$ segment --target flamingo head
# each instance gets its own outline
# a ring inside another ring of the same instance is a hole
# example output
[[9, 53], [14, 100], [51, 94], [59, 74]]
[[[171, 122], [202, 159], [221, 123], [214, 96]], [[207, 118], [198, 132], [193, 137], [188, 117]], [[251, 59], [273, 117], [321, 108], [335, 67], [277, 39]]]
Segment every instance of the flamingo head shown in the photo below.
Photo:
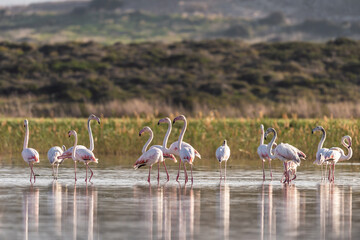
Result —
[[152, 132], [152, 129], [151, 131], [150, 127], [147, 126], [145, 127], [144, 128], [140, 130], [139, 135], [140, 136], [143, 134], [141, 133], [148, 132]]
[[[341, 138], [343, 139], [341, 141], [346, 144], [344, 144], [345, 145], [347, 146], [347, 148], [351, 148], [352, 144], [352, 138], [348, 135], [345, 136]], [[346, 142], [346, 141], [347, 139], [348, 143], [347, 145]]]
[[268, 134], [270, 134], [272, 131], [275, 135], [276, 132], [274, 128], [268, 128], [265, 133], [264, 138], [266, 141]]
[[325, 132], [324, 128], [322, 126], [318, 126], [313, 129], [312, 130], [312, 134], [316, 131], [320, 131]]
[[260, 126], [261, 131], [264, 132], [264, 125], [262, 123]]
[[66, 151], [66, 146], [64, 145], [62, 145], [62, 150], [65, 151]]
[[24, 121], [24, 127], [28, 126], [28, 120], [26, 118]]
[[96, 115], [92, 114], [91, 114], [88, 119], [89, 120], [95, 120], [99, 123], [97, 124], [100, 124], [100, 117], [99, 119]]
[[227, 145], [227, 141], [226, 138], [223, 142], [223, 146], [226, 146]]
[[163, 118], [158, 121], [158, 125], [160, 125], [160, 123], [171, 123], [171, 122], [170, 118], [166, 117], [167, 118]]
[[173, 121], [173, 125], [176, 121], [180, 120], [185, 121], [186, 119], [187, 118], [183, 115], [179, 115], [181, 116], [177, 116]]
[[75, 130], [70, 130], [68, 133], [69, 138], [72, 134], [73, 135], [76, 136], [77, 134]]

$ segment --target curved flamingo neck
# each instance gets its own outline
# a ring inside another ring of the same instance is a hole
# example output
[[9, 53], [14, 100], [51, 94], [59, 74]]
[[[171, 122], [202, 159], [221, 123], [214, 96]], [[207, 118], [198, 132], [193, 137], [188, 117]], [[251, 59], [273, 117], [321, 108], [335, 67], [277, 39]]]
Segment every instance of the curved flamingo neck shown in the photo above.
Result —
[[163, 141], [163, 148], [168, 149], [167, 146], [168, 139], [172, 129], [172, 124], [170, 119], [167, 119], [168, 127], [166, 134]]
[[186, 119], [182, 119], [184, 120], [184, 124], [181, 132], [179, 136], [178, 143], [178, 147], [179, 151], [181, 150], [182, 140], [183, 142], [183, 137], [185, 133], [187, 126], [187, 121]]
[[153, 140], [153, 133], [151, 129], [150, 129], [149, 133], [150, 133], [149, 139], [147, 141], [144, 145], [142, 151], [142, 153], [145, 153], [147, 148], [152, 140]]
[[348, 160], [352, 157], [353, 153], [353, 151], [351, 147], [349, 147], [349, 146], [345, 141], [345, 139], [342, 139], [342, 145], [348, 149], [348, 154], [346, 155], [341, 156], [339, 160], [340, 161], [344, 161]]
[[264, 134], [264, 128], [262, 124], [261, 126], [261, 132], [260, 145], [263, 145], [264, 143], [264, 136], [265, 132]]
[[277, 157], [274, 154], [273, 155], [271, 150], [277, 137], [277, 133], [273, 128], [272, 131], [274, 134], [273, 138], [272, 139], [268, 145], [267, 146], [267, 150], [268, 154], [271, 159], [275, 159]]
[[24, 149], [28, 148], [29, 134], [29, 132], [28, 125], [26, 125], [25, 137], [24, 142], [23, 149]]
[[77, 133], [75, 132], [74, 134], [75, 140], [73, 149], [72, 154], [72, 159], [75, 160], [76, 159], [75, 154], [76, 156], [77, 141], [78, 141], [77, 137]]
[[91, 125], [90, 123], [91, 119], [89, 117], [87, 125], [88, 129], [90, 144], [89, 150], [92, 151], [94, 150], [94, 141], [92, 133]]
[[322, 128], [321, 130], [323, 134], [322, 133], [322, 137], [318, 145], [318, 151], [323, 148], [323, 145], [325, 141], [326, 137], [326, 133], [324, 129]]

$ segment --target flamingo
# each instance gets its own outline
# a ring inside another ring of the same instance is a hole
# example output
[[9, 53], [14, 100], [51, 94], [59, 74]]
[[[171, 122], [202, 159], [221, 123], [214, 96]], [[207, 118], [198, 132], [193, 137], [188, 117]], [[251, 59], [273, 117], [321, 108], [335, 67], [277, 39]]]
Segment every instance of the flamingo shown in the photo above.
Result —
[[78, 139], [77, 136], [77, 132], [74, 130], [72, 130], [68, 132], [68, 135], [69, 137], [73, 135], [75, 138], [74, 146], [72, 148], [72, 156], [71, 156], [75, 164], [75, 181], [77, 181], [76, 176], [76, 161], [80, 161], [84, 163], [86, 166], [86, 175], [85, 182], [87, 182], [87, 176], [88, 168], [90, 169], [91, 175], [89, 179], [89, 182], [91, 182], [91, 179], [93, 175], [93, 171], [91, 169], [88, 165], [89, 162], [93, 162], [98, 163], [98, 160], [93, 153], [93, 152], [86, 148], [79, 148], [77, 144]]
[[[348, 153], [346, 156], [342, 149], [338, 147], [333, 147], [328, 150], [325, 154], [321, 154], [321, 161], [326, 162], [330, 162], [331, 164], [329, 170], [328, 179], [330, 182], [334, 181], [335, 177], [334, 179], [335, 166], [338, 161], [344, 161], [349, 160], [352, 156], [353, 152], [351, 147], [352, 143], [352, 140], [350, 136], [347, 135], [343, 137], [341, 141], [342, 145], [348, 149]], [[348, 142], [350, 143], [346, 143], [346, 139]]]
[[312, 134], [317, 131], [321, 131], [322, 132], [322, 136], [320, 142], [319, 142], [317, 151], [316, 155], [316, 159], [314, 162], [314, 164], [321, 165], [322, 178], [323, 180], [323, 164], [326, 164], [326, 167], [325, 174], [327, 170], [327, 166], [329, 162], [324, 160], [326, 153], [330, 150], [327, 148], [323, 148], [323, 145], [325, 141], [326, 137], [326, 133], [325, 129], [321, 126], [318, 126], [313, 129], [312, 130]]
[[[260, 125], [261, 133], [260, 144], [258, 148], [257, 147], [257, 152], [260, 157], [261, 161], [262, 161], [263, 173], [263, 181], [265, 181], [265, 175], [264, 164], [265, 160], [268, 160], [269, 162], [270, 173], [271, 179], [272, 181], [272, 174], [271, 163], [271, 159], [268, 154], [267, 151], [267, 144], [264, 144], [264, 128], [263, 124]], [[275, 148], [277, 145], [275, 142], [274, 144]]]
[[149, 171], [148, 180], [147, 180], [150, 184], [150, 177], [152, 166], [153, 164], [158, 163], [158, 183], [159, 181], [159, 176], [160, 162], [164, 161], [163, 157], [163, 153], [160, 149], [155, 147], [150, 149], [146, 151], [146, 150], [153, 138], [153, 133], [151, 129], [152, 128], [145, 126], [139, 133], [139, 137], [144, 132], [149, 132], [150, 134], [148, 141], [144, 145], [142, 150], [142, 154], [138, 159], [133, 166], [135, 170], [143, 166], [149, 166]]
[[176, 180], [177, 182], [178, 180], [181, 166], [181, 162], [183, 162], [185, 179], [185, 184], [187, 183], [188, 179], [188, 175], [187, 175], [185, 163], [187, 162], [190, 164], [191, 170], [191, 182], [193, 183], [192, 167], [194, 159], [195, 159], [195, 153], [194, 148], [190, 145], [186, 146], [182, 145], [183, 136], [184, 136], [187, 126], [187, 121], [185, 116], [184, 115], [180, 115], [173, 120], [173, 124], [177, 121], [181, 120], [184, 121], [184, 124], [181, 132], [179, 136], [178, 143], [179, 154], [181, 161], [179, 161], [179, 165], [178, 174]]
[[24, 121], [24, 126], [26, 130], [25, 133], [24, 146], [23, 144], [22, 156], [24, 160], [24, 161], [28, 163], [31, 171], [30, 174], [30, 183], [33, 174], [34, 182], [34, 184], [36, 180], [36, 176], [33, 170], [33, 165], [34, 163], [38, 163], [40, 162], [39, 155], [38, 151], [32, 148], [28, 148], [29, 134], [28, 121], [26, 118]]
[[216, 153], [216, 157], [219, 162], [220, 172], [220, 179], [222, 179], [222, 173], [221, 164], [224, 160], [225, 164], [225, 174], [224, 179], [226, 179], [226, 165], [228, 158], [229, 160], [230, 154], [230, 149], [228, 145], [227, 144], [227, 140], [224, 140], [222, 145], [221, 146], [217, 148]]
[[[268, 128], [264, 136], [266, 140], [266, 138], [271, 131], [274, 135], [271, 141], [268, 145], [267, 148], [268, 156], [272, 159], [278, 158], [279, 160], [283, 161], [284, 165], [284, 168], [285, 182], [290, 182], [290, 180], [288, 164], [291, 160], [293, 162], [296, 164], [300, 164], [302, 158], [303, 159], [305, 160], [306, 156], [304, 153], [295, 147], [287, 143], [282, 143], [276, 146], [274, 150], [274, 154], [272, 154], [271, 150], [274, 143], [277, 137], [277, 133], [274, 128]], [[296, 179], [296, 174], [295, 177]]]
[[[63, 159], [58, 159], [58, 156], [61, 156], [66, 149], [67, 148], [63, 145], [61, 149], [59, 146], [55, 146], [49, 149], [47, 155], [49, 161], [52, 166], [53, 173], [54, 179], [57, 179], [58, 175], [58, 168], [61, 163], [62, 163]], [[54, 166], [56, 163], [56, 175], [54, 171]]]
[[[92, 151], [94, 150], [94, 141], [91, 128], [90, 121], [92, 120], [96, 120], [100, 125], [100, 118], [99, 118], [93, 114], [91, 114], [88, 119], [87, 125], [88, 129], [90, 144], [89, 150]], [[70, 147], [70, 148], [65, 151], [64, 151], [62, 155], [57, 158], [61, 159], [72, 158], [73, 147]], [[82, 148], [86, 149], [88, 148], [82, 145], [77, 145], [78, 150], [79, 149]], [[79, 157], [80, 159], [80, 156]]]

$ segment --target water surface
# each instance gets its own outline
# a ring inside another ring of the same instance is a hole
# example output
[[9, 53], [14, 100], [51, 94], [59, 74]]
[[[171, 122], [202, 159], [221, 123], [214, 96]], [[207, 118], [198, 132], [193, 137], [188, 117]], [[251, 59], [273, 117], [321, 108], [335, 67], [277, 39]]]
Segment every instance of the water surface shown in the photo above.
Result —
[[3, 165], [0, 171], [0, 239], [239, 239], [360, 239], [360, 194], [359, 173], [353, 170], [359, 166], [347, 164], [339, 165], [336, 172], [336, 180], [334, 185], [320, 179], [321, 174], [318, 168], [306, 167], [299, 169], [298, 178], [292, 185], [280, 184], [281, 166], [276, 167], [273, 181], [262, 181], [262, 173], [260, 169], [243, 169], [235, 167], [227, 170], [227, 181], [219, 181], [218, 169], [206, 168], [194, 170], [194, 184], [184, 185], [182, 174], [180, 184], [174, 181], [177, 171], [175, 165], [169, 167], [171, 180], [166, 184], [165, 175], [162, 171], [159, 185], [156, 180], [156, 167], [153, 172], [151, 185], [146, 182], [148, 172], [145, 168], [135, 171], [128, 166], [119, 165], [106, 167], [93, 166], [94, 173], [93, 184], [85, 184], [85, 167], [78, 166], [78, 183], [74, 185], [72, 165], [62, 166], [59, 171], [59, 180], [53, 182], [50, 167], [36, 166], [35, 171], [40, 175], [32, 186], [29, 181], [29, 170], [21, 162], [17, 165]]

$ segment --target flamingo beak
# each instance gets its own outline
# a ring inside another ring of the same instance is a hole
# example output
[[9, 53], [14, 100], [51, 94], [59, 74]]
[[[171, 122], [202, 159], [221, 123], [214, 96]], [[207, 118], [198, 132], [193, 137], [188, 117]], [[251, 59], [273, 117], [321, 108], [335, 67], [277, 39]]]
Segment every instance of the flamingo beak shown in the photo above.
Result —
[[314, 133], [313, 129], [312, 131], [312, 135]]
[[160, 125], [160, 121], [159, 121], [157, 125]]
[[100, 124], [100, 120], [98, 120], [98, 124]]

